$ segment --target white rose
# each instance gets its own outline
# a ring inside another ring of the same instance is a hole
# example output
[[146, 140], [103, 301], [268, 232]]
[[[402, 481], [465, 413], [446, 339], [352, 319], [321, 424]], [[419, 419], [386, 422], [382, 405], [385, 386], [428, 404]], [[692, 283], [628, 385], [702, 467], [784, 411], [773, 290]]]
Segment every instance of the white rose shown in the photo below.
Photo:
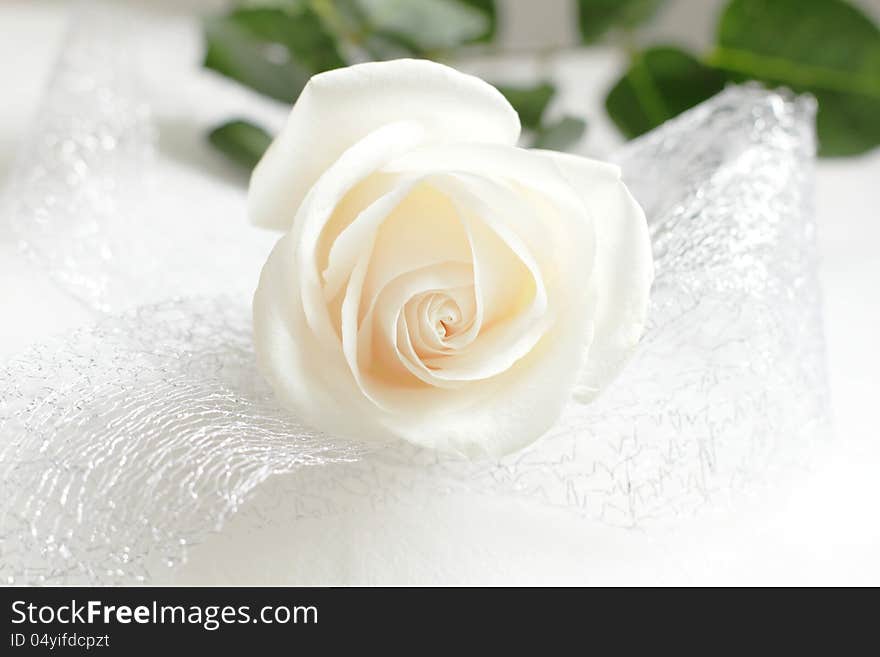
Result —
[[254, 301], [254, 338], [259, 362], [282, 402], [313, 426], [333, 434], [374, 441], [397, 437], [419, 445], [468, 456], [503, 455], [529, 444], [550, 428], [577, 387], [588, 398], [598, 393], [618, 371], [641, 337], [652, 276], [652, 259], [644, 214], [621, 181], [617, 167], [574, 156], [517, 148], [520, 126], [517, 114], [498, 91], [481, 80], [429, 61], [402, 60], [353, 66], [314, 76], [295, 104], [286, 125], [254, 171], [249, 192], [249, 210], [256, 225], [285, 230], [264, 267]]

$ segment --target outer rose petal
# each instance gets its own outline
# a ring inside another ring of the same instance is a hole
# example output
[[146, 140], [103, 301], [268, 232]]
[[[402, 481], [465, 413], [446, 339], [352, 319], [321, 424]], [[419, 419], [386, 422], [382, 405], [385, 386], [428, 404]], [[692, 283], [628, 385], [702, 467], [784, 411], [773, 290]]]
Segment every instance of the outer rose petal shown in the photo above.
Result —
[[341, 349], [328, 350], [311, 330], [306, 321], [296, 268], [296, 239], [289, 233], [278, 241], [263, 268], [253, 303], [253, 327], [255, 351], [260, 368], [285, 406], [296, 411], [305, 422], [330, 434], [355, 437], [363, 440], [382, 441], [390, 438], [387, 431], [375, 419], [375, 406], [361, 392], [352, 376]]
[[589, 159], [548, 151], [538, 151], [542, 155], [557, 163], [559, 171], [590, 209], [594, 222], [596, 237], [596, 259], [590, 286], [590, 304], [594, 310], [594, 338], [575, 394], [582, 401], [592, 400], [606, 387], [622, 368], [636, 347], [644, 329], [650, 292], [654, 274], [650, 238], [644, 213], [618, 175], [597, 175], [597, 171], [609, 171], [607, 165], [596, 166]]
[[369, 133], [386, 124], [402, 120], [419, 122], [424, 127], [426, 143], [465, 142], [489, 142], [511, 145], [517, 141], [521, 129], [518, 115], [499, 91], [480, 79], [433, 62], [407, 59], [387, 62], [366, 63], [315, 75], [300, 95], [284, 127], [253, 172], [248, 197], [249, 212], [252, 222], [263, 227], [284, 230], [290, 227], [297, 209], [307, 192], [326, 169], [347, 149]]

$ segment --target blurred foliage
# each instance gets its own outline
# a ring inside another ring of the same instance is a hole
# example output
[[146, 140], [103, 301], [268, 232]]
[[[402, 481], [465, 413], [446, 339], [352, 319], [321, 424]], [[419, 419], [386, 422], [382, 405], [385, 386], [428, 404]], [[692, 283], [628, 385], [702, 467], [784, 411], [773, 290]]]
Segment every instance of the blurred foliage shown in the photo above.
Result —
[[712, 65], [729, 73], [733, 80], [757, 79], [772, 85], [783, 85], [799, 92], [809, 92], [815, 95], [819, 105], [817, 124], [821, 154], [832, 156], [857, 154], [880, 144], [880, 29], [865, 15], [850, 5], [836, 0], [778, 0], [769, 3], [752, 0], [737, 0], [730, 3], [722, 18], [718, 29], [717, 46], [707, 59]]
[[[285, 104], [294, 102], [310, 77], [318, 73], [361, 61], [414, 57], [437, 59], [447, 58], [461, 46], [492, 41], [498, 26], [494, 0], [246, 0], [227, 14], [206, 19], [204, 26], [206, 49], [204, 66]], [[561, 150], [569, 147], [583, 135], [586, 124], [583, 120], [571, 117], [547, 123], [544, 112], [557, 91], [550, 82], [528, 86], [498, 86], [519, 113], [524, 127], [534, 145]], [[267, 131], [247, 121], [236, 120], [215, 128], [209, 135], [210, 143], [232, 160], [245, 167], [252, 168], [270, 142]]]
[[422, 56], [455, 48], [463, 44], [486, 38], [493, 29], [494, 23], [488, 13], [468, 2], [444, 0], [358, 0], [359, 6], [365, 16], [368, 29], [377, 30], [382, 33], [395, 35], [409, 45], [413, 54]]
[[245, 120], [238, 119], [227, 122], [215, 128], [209, 133], [208, 138], [210, 143], [234, 162], [248, 169], [252, 169], [257, 163], [270, 144], [272, 139], [271, 135], [265, 130]]
[[488, 28], [484, 34], [477, 41], [489, 42], [495, 37], [497, 30], [497, 16], [495, 0], [460, 0], [480, 11], [488, 18]]
[[[606, 95], [607, 113], [626, 137], [638, 136], [720, 91], [729, 82], [751, 80], [813, 94], [819, 102], [817, 122], [821, 156], [858, 154], [880, 144], [880, 32], [870, 19], [843, 0], [730, 0], [720, 17], [713, 48], [699, 56], [668, 45], [634, 50], [634, 33], [661, 10], [665, 0], [575, 0], [583, 44], [621, 42], [630, 55], [630, 67]], [[311, 75], [361, 61], [414, 57], [446, 60], [465, 46], [490, 47], [498, 26], [495, 0], [242, 0], [231, 12], [205, 20], [205, 66], [278, 101], [293, 103]], [[547, 110], [557, 91], [550, 81], [524, 86], [496, 85], [519, 113], [533, 147], [566, 150], [582, 138], [587, 123], [578, 117], [547, 118]], [[242, 119], [223, 124], [209, 134], [209, 141], [241, 166], [252, 167], [270, 142], [268, 132]]]
[[634, 55], [629, 69], [607, 94], [606, 109], [622, 132], [628, 137], [638, 136], [721, 91], [726, 83], [726, 77], [723, 73], [704, 65], [687, 53], [672, 47], [656, 47]]
[[579, 140], [585, 132], [586, 122], [581, 118], [569, 116], [564, 116], [558, 120], [542, 124], [537, 130], [531, 145], [534, 148], [564, 151]]
[[293, 102], [313, 73], [345, 65], [332, 34], [325, 29], [318, 15], [308, 5], [304, 4], [294, 9], [264, 8], [239, 8], [225, 16], [209, 18], [204, 25], [206, 48], [204, 65], [262, 93], [285, 102]]
[[715, 93], [726, 83], [756, 80], [770, 87], [784, 86], [798, 92], [812, 93], [818, 101], [817, 128], [820, 156], [839, 156], [859, 154], [880, 145], [880, 29], [860, 11], [842, 0], [731, 0], [721, 15], [716, 34], [716, 46], [701, 59], [675, 48], [655, 48], [633, 55], [630, 68], [608, 94], [606, 107], [611, 117], [625, 135], [634, 137], [647, 131]]
[[586, 129], [586, 122], [578, 117], [565, 116], [557, 120], [548, 120], [545, 115], [545, 111], [556, 93], [556, 87], [549, 82], [544, 81], [536, 85], [525, 87], [516, 87], [505, 85], [497, 85], [498, 89], [516, 110], [527, 136], [531, 135], [529, 147], [564, 151], [579, 141]]
[[539, 127], [544, 111], [555, 94], [555, 87], [550, 83], [545, 81], [530, 87], [515, 87], [504, 85], [498, 85], [498, 89], [518, 112], [523, 127], [534, 131]]
[[647, 21], [654, 16], [664, 0], [578, 0], [579, 27], [582, 38], [585, 43], [592, 43], [604, 36], [610, 31], [621, 30], [630, 30]]

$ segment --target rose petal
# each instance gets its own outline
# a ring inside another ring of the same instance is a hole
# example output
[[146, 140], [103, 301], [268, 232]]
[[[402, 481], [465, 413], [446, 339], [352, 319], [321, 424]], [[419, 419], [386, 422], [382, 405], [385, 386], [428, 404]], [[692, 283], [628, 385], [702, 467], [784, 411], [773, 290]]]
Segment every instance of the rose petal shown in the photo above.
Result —
[[[331, 434], [354, 437], [362, 440], [385, 441], [390, 440], [390, 434], [375, 415], [375, 406], [360, 393], [337, 341], [334, 348], [327, 349], [310, 329], [304, 314], [297, 280], [294, 238], [289, 234], [278, 241], [263, 268], [253, 304], [253, 327], [255, 351], [261, 370], [267, 377], [283, 405], [293, 410], [306, 422]], [[339, 402], [346, 399], [345, 413], [339, 413]]]
[[595, 266], [590, 283], [590, 305], [593, 309], [594, 337], [576, 392], [579, 399], [588, 401], [596, 397], [620, 371], [637, 346], [645, 326], [649, 296], [654, 273], [649, 232], [644, 212], [632, 196], [618, 175], [601, 175], [608, 167], [598, 167], [593, 161], [555, 152], [541, 151], [542, 156], [556, 163], [561, 174], [591, 210], [595, 225], [597, 250]]
[[[543, 156], [543, 152], [489, 144], [458, 144], [420, 147], [391, 160], [382, 169], [389, 172], [407, 171], [409, 175], [436, 175], [440, 172], [471, 175], [494, 180], [496, 184], [514, 189], [532, 206], [529, 213], [509, 213], [505, 221], [531, 249], [545, 277], [545, 286], [554, 287], [558, 278], [564, 286], [573, 268], [580, 272], [591, 269], [594, 244], [592, 211], [564, 177], [560, 175], [558, 164]], [[584, 160], [594, 167], [596, 177], [619, 179], [619, 169], [615, 166], [589, 160]], [[576, 281], [582, 290], [589, 275]]]
[[548, 303], [540, 269], [526, 246], [510, 228], [507, 222], [524, 212], [525, 204], [516, 202], [508, 193], [490, 181], [474, 177], [456, 176], [436, 183], [444, 188], [458, 206], [460, 215], [467, 228], [474, 256], [475, 292], [477, 301], [483, 308], [480, 332], [470, 344], [459, 352], [426, 360], [425, 365], [436, 369], [436, 377], [448, 380], [475, 380], [488, 378], [506, 370], [533, 347], [552, 319], [547, 310]]
[[552, 427], [570, 396], [586, 355], [581, 346], [590, 339], [590, 323], [583, 305], [568, 309], [530, 352], [501, 375], [476, 383], [468, 383], [458, 390], [432, 389], [433, 406], [416, 405], [417, 412], [382, 415], [382, 420], [391, 432], [415, 444], [472, 458], [501, 456], [522, 448]]
[[[454, 387], [435, 377], [416, 355], [414, 360], [408, 349], [401, 351], [398, 346], [405, 337], [398, 333], [401, 317], [405, 321], [404, 307], [407, 301], [425, 292], [460, 289], [469, 287], [473, 279], [472, 266], [468, 263], [454, 262], [443, 262], [405, 273], [391, 281], [377, 296], [373, 305], [366, 314], [357, 341], [358, 369], [362, 370], [372, 365], [374, 350], [379, 349], [378, 363], [385, 368], [398, 363], [411, 374], [425, 382], [442, 387]], [[370, 380], [360, 382], [369, 389], [372, 395], [383, 399], [382, 405], [390, 410], [401, 399], [392, 391], [379, 389], [377, 376], [371, 376]]]
[[423, 268], [435, 263], [450, 261], [469, 262], [472, 257], [467, 233], [458, 216], [455, 206], [447, 196], [437, 189], [433, 178], [425, 177], [381, 223], [375, 233], [375, 245], [363, 291], [364, 303], [368, 305], [388, 282], [404, 273]]
[[[594, 311], [594, 345], [590, 345], [590, 356], [577, 392], [579, 399], [590, 400], [612, 380], [629, 358], [643, 332], [653, 272], [649, 233], [643, 211], [621, 181], [619, 167], [585, 158], [548, 151], [508, 148], [487, 144], [422, 146], [392, 160], [383, 169], [390, 172], [405, 170], [414, 175], [451, 170], [503, 177], [533, 188], [555, 203], [571, 207], [573, 197], [581, 209], [580, 216], [589, 217], [595, 232], [595, 271], [581, 281]], [[559, 268], [562, 273], [569, 270], [568, 265]], [[546, 282], [550, 288], [557, 287], [555, 283]]]
[[411, 191], [418, 180], [405, 180], [363, 209], [345, 229], [334, 240], [330, 249], [327, 267], [323, 274], [325, 299], [329, 300], [335, 297], [346, 283], [356, 262], [362, 257], [366, 244], [374, 244], [376, 231], [387, 220], [389, 215], [404, 199]]
[[284, 127], [253, 172], [248, 199], [250, 220], [259, 226], [282, 230], [289, 228], [299, 206], [313, 184], [348, 148], [381, 126], [403, 120], [415, 122], [423, 126], [425, 143], [472, 142], [516, 143], [520, 132], [519, 118], [505, 98], [492, 86], [477, 78], [437, 63], [421, 60], [397, 60], [392, 62], [372, 62], [331, 71], [314, 76], [302, 91]]
[[393, 155], [409, 148], [419, 140], [422, 130], [417, 124], [403, 122], [385, 126], [373, 132], [350, 148], [322, 175], [309, 192], [298, 211], [296, 221], [290, 232], [296, 251], [296, 282], [301, 288], [303, 309], [310, 327], [328, 347], [338, 346], [337, 337], [338, 322], [334, 322], [329, 313], [322, 285], [322, 279], [317, 255], [328, 224], [342, 199], [360, 182], [372, 174]]

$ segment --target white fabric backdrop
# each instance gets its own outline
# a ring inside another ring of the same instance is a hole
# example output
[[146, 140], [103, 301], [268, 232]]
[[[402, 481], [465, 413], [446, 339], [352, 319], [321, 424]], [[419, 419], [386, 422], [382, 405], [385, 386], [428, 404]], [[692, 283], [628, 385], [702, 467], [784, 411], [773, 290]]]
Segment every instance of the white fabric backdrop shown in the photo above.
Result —
[[[817, 194], [832, 389], [838, 444], [830, 463], [788, 496], [767, 508], [696, 519], [662, 540], [572, 521], [557, 512], [521, 506], [498, 507], [498, 500], [442, 500], [417, 509], [395, 504], [382, 509], [364, 509], [344, 517], [313, 522], [314, 527], [293, 537], [277, 527], [243, 542], [235, 531], [218, 538], [224, 558], [185, 572], [187, 581], [327, 582], [332, 581], [384, 582], [407, 581], [463, 582], [564, 581], [616, 583], [783, 583], [880, 583], [880, 525], [874, 505], [880, 494], [876, 472], [880, 459], [873, 407], [880, 391], [880, 353], [874, 341], [880, 313], [875, 286], [880, 278], [880, 214], [871, 198], [880, 175], [880, 150], [863, 157], [819, 163]], [[62, 2], [16, 1], [0, 4], [0, 77], [4, 90], [0, 111], [0, 184], [39, 99], [63, 28], [65, 10]], [[0, 358], [5, 358], [39, 338], [91, 321], [90, 312], [56, 289], [43, 273], [22, 257], [0, 219]], [[561, 68], [567, 84], [556, 109], [586, 112], [592, 121], [586, 147], [595, 154], [609, 149], [620, 140], [600, 112], [602, 93], [623, 64], [613, 52], [600, 50], [564, 62]], [[529, 72], [522, 63], [510, 60], [491, 64], [500, 72]], [[289, 564], [282, 569], [266, 567], [279, 562]]]

